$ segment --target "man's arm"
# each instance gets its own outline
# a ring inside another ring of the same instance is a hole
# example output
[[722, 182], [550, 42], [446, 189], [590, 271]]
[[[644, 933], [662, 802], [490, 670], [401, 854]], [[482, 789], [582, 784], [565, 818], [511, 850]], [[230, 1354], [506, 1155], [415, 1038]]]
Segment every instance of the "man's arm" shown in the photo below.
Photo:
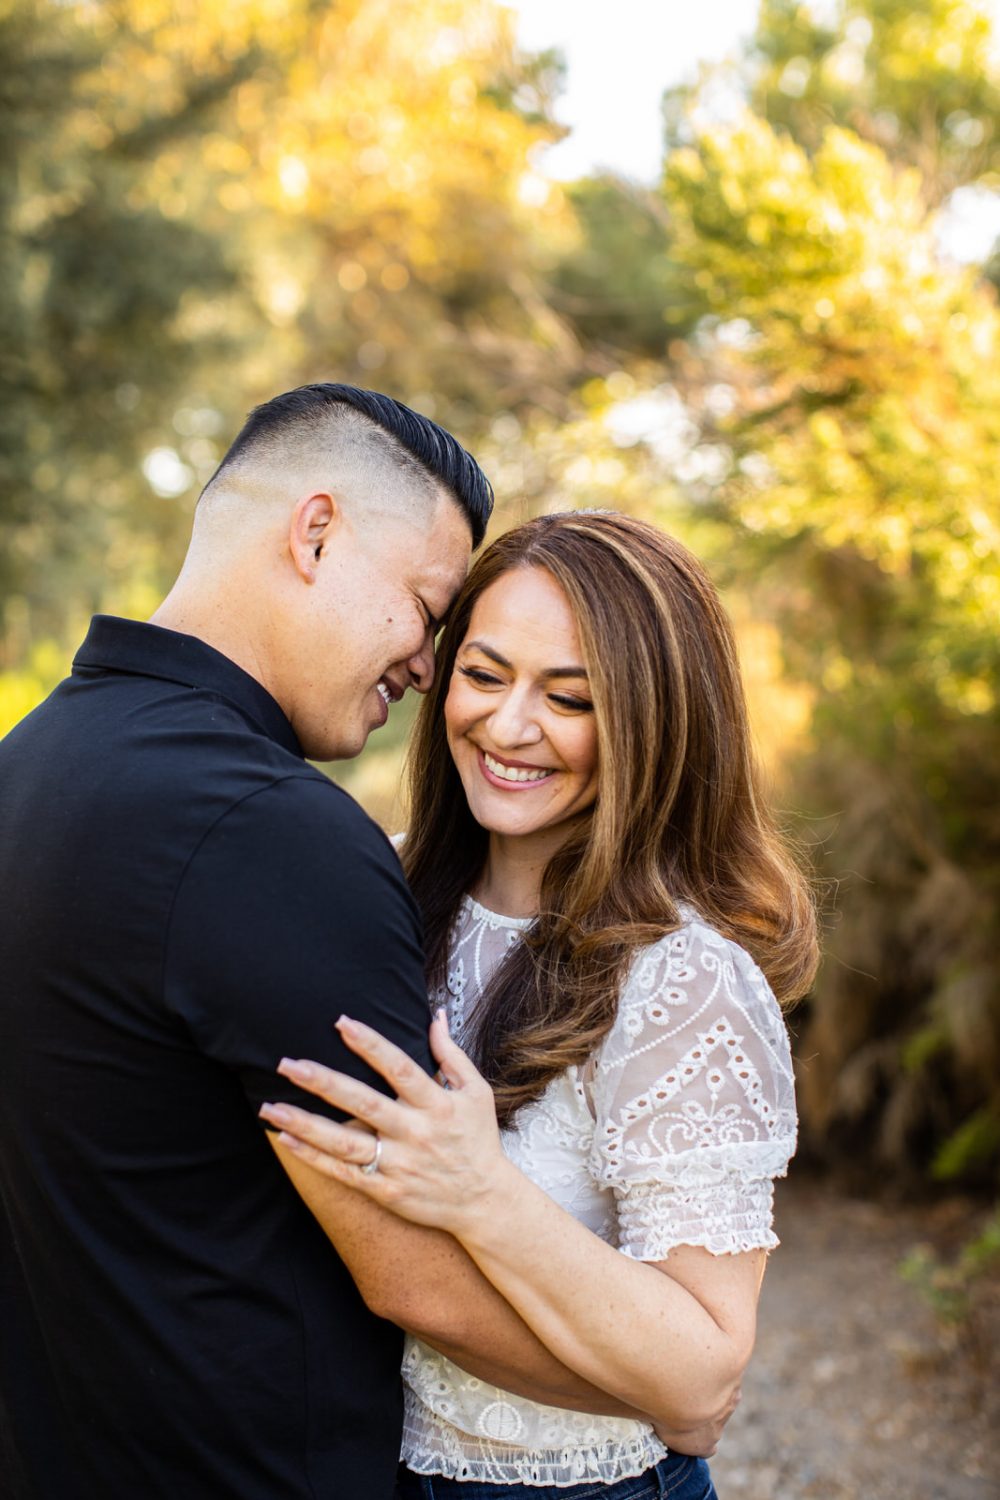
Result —
[[[430, 1022], [419, 919], [395, 856], [380, 832], [343, 792], [306, 772], [252, 792], [209, 831], [193, 855], [175, 898], [165, 961], [165, 998], [170, 1009], [183, 1018], [201, 1049], [239, 1076], [252, 1119], [263, 1102], [315, 1103], [275, 1070], [282, 1055], [314, 1056], [378, 1085], [382, 1080], [342, 1044], [334, 1023], [342, 1012], [360, 1015], [389, 1035], [425, 1071], [434, 1068], [426, 1034]], [[295, 1160], [291, 1152], [275, 1147], [293, 1185], [336, 1247], [371, 1310], [418, 1335], [482, 1379], [552, 1405], [615, 1414], [631, 1410], [570, 1372], [549, 1353], [450, 1235], [406, 1223]]]
[[270, 1137], [276, 1153], [296, 1189], [340, 1254], [370, 1309], [417, 1336], [469, 1372], [492, 1385], [548, 1405], [606, 1415], [649, 1419], [575, 1374], [550, 1353], [450, 1235], [407, 1222], [314, 1171]]

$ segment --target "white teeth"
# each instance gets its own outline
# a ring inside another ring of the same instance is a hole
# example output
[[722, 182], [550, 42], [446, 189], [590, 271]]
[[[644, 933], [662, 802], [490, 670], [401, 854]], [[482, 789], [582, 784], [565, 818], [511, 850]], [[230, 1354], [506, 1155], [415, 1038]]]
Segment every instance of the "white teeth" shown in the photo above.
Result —
[[387, 707], [391, 707], [392, 702], [392, 698], [390, 690], [381, 680], [376, 686], [384, 701]]
[[484, 760], [491, 773], [501, 779], [513, 782], [536, 782], [546, 779], [554, 773], [551, 769], [530, 770], [505, 766], [484, 751]]

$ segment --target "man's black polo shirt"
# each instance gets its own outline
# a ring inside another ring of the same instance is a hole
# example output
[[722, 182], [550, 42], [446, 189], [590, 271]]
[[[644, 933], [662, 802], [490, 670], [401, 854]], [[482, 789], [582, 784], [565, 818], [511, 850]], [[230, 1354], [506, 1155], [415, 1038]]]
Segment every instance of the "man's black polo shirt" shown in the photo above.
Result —
[[350, 798], [304, 761], [291, 726], [269, 693], [233, 663], [198, 640], [149, 625], [97, 616], [67, 680], [0, 744], [0, 1494], [37, 1500], [389, 1500], [401, 1430], [400, 1332], [368, 1312], [337, 1255], [288, 1182], [255, 1115], [261, 1101], [297, 1095], [273, 1070], [281, 1054], [316, 1057], [357, 1075], [364, 1072], [331, 1028], [340, 1012], [369, 1020], [430, 1069], [419, 921], [389, 842]]

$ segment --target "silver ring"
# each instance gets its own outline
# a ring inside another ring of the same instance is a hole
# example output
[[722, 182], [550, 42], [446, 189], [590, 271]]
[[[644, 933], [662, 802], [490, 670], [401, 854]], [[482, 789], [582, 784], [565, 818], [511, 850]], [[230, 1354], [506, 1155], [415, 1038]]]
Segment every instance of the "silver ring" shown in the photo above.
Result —
[[376, 1134], [375, 1139], [375, 1147], [374, 1154], [370, 1161], [361, 1166], [360, 1170], [362, 1174], [368, 1176], [373, 1175], [379, 1170], [379, 1166], [382, 1150], [382, 1142], [381, 1137]]

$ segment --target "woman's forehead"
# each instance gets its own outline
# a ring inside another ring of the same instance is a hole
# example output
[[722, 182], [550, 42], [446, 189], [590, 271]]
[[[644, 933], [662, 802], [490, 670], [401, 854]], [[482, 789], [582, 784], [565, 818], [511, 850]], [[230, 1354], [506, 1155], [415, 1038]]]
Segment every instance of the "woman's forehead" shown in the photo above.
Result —
[[502, 631], [509, 634], [531, 636], [546, 632], [554, 644], [578, 643], [579, 633], [571, 604], [564, 590], [552, 575], [541, 567], [513, 569], [501, 575], [478, 596], [471, 611], [467, 638], [471, 639], [483, 632]]

